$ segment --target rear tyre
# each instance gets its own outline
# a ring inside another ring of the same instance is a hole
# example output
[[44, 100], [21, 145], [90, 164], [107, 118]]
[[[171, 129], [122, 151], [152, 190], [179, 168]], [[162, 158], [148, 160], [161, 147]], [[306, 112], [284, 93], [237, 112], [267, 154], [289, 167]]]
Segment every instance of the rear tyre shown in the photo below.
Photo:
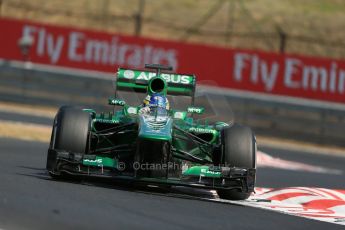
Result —
[[91, 117], [89, 113], [85, 112], [81, 109], [75, 107], [71, 107], [63, 106], [59, 110], [55, 118], [52, 131], [50, 145], [50, 150], [48, 150], [47, 161], [46, 167], [52, 177], [57, 178], [61, 176], [61, 175], [56, 168], [57, 161], [57, 157], [54, 151], [51, 151], [51, 149], [56, 150], [64, 150], [70, 152], [76, 153], [80, 153], [84, 154], [88, 152], [88, 141], [89, 133], [91, 125]]
[[[224, 150], [223, 158], [222, 163], [230, 167], [250, 168], [255, 169], [256, 167], [256, 141], [255, 136], [250, 128], [242, 125], [235, 124], [235, 125], [226, 128], [221, 131], [222, 137], [222, 143]], [[218, 190], [217, 192], [220, 198], [234, 200], [242, 200], [246, 199], [250, 196], [251, 192], [244, 192], [237, 190]]]

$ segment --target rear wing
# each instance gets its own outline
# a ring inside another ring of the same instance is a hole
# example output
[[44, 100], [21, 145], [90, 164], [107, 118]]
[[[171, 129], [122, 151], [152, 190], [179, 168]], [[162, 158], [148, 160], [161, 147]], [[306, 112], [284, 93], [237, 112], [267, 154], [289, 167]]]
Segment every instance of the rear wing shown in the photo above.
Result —
[[[139, 92], [146, 93], [147, 88], [149, 80], [157, 75], [156, 72], [128, 69], [119, 68], [116, 77], [116, 90], [129, 91]], [[167, 83], [167, 95], [181, 95], [194, 97], [196, 83], [196, 79], [195, 75], [190, 75], [170, 73], [159, 73], [159, 76], [163, 78]]]

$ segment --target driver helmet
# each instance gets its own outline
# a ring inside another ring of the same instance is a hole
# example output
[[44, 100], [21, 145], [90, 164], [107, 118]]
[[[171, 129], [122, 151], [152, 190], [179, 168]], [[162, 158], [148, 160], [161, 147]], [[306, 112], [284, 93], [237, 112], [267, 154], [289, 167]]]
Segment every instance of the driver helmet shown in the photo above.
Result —
[[147, 96], [144, 101], [144, 106], [155, 107], [166, 108], [164, 109], [169, 110], [169, 102], [167, 98], [163, 95], [159, 93], [155, 93], [151, 95], [149, 95]]

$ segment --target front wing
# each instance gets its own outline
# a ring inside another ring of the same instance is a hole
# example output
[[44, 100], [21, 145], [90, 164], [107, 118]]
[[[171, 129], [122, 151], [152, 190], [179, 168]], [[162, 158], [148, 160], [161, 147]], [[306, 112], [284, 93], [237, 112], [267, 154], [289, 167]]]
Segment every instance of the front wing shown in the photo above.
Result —
[[145, 177], [137, 176], [135, 172], [121, 171], [116, 161], [111, 161], [108, 159], [101, 161], [96, 157], [63, 151], [49, 149], [50, 154], [49, 155], [57, 161], [55, 162], [50, 162], [56, 167], [52, 168], [47, 167], [50, 174], [57, 175], [65, 174], [79, 177], [100, 178], [107, 178], [115, 181], [124, 182], [131, 182], [143, 184], [154, 185], [184, 186], [208, 189], [237, 189], [243, 192], [253, 192], [254, 190], [256, 169], [251, 169], [232, 167], [224, 167], [203, 165], [191, 167], [183, 172], [181, 178], [173, 178], [167, 177], [163, 178]]

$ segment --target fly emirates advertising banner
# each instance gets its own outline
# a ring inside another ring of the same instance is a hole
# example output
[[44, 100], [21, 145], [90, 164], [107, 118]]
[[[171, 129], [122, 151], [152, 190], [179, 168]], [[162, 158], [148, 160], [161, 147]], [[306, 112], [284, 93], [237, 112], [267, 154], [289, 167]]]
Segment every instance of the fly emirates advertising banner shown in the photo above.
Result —
[[265, 52], [234, 49], [184, 43], [122, 35], [95, 31], [48, 25], [31, 22], [1, 18], [0, 23], [1, 34], [0, 39], [0, 58], [11, 60], [24, 60], [18, 45], [18, 40], [25, 35], [33, 38], [33, 43], [29, 53], [31, 62], [36, 63], [87, 70], [92, 70], [115, 73], [118, 67], [141, 69], [148, 63], [159, 63], [173, 66], [176, 72], [185, 73], [195, 73], [198, 83], [226, 88], [236, 89], [278, 95], [297, 97], [343, 103], [345, 103], [345, 60], [338, 60], [271, 53]]

